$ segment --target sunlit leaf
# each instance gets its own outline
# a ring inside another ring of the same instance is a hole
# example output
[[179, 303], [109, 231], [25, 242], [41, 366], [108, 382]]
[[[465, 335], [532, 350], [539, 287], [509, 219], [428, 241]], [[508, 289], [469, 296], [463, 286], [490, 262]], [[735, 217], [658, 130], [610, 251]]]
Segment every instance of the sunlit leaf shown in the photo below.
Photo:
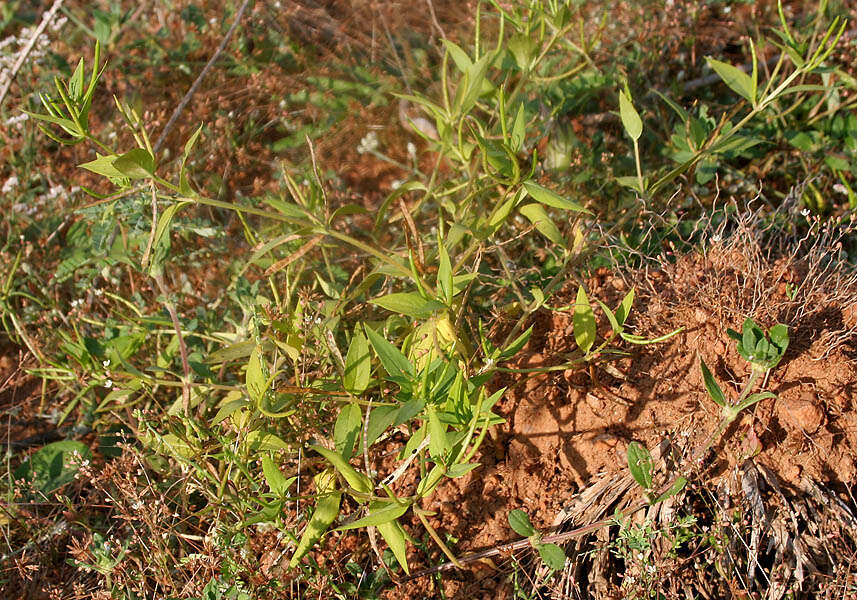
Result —
[[594, 314], [583, 286], [579, 286], [575, 303], [573, 317], [573, 327], [575, 340], [579, 348], [584, 354], [588, 353], [594, 343], [596, 335], [596, 323]]
[[529, 196], [541, 204], [555, 208], [577, 212], [589, 212], [576, 202], [569, 200], [542, 186], [532, 181], [525, 181], [523, 186]]
[[369, 341], [379, 358], [384, 368], [390, 376], [406, 379], [414, 377], [414, 367], [402, 353], [382, 336], [374, 331], [370, 326], [364, 325], [365, 330]]
[[369, 478], [365, 475], [356, 471], [341, 455], [318, 445], [311, 445], [311, 448], [320, 454], [329, 461], [345, 480], [349, 486], [358, 492], [366, 494], [370, 493], [374, 486]]
[[359, 326], [354, 330], [345, 359], [345, 367], [343, 377], [343, 386], [350, 394], [359, 395], [366, 390], [370, 381], [371, 369], [371, 360], [368, 342]]
[[426, 299], [416, 292], [405, 292], [401, 293], [393, 293], [377, 298], [370, 300], [370, 303], [395, 313], [400, 314], [416, 319], [425, 319], [429, 317], [436, 311], [444, 308], [444, 304], [434, 299]]
[[631, 100], [623, 89], [619, 94], [619, 100], [620, 116], [624, 129], [635, 142], [640, 138], [643, 126], [641, 119]]
[[519, 509], [515, 509], [509, 512], [508, 519], [511, 528], [519, 535], [523, 537], [532, 537], [536, 532], [527, 513]]
[[727, 407], [727, 401], [725, 395], [711, 373], [701, 356], [700, 355], [700, 364], [706, 389], [710, 396], [716, 403], [722, 407]]
[[566, 247], [566, 241], [553, 221], [542, 206], [536, 203], [533, 203], [524, 205], [519, 208], [519, 212], [532, 222], [535, 228], [550, 241], [562, 247]]
[[646, 491], [651, 490], [653, 482], [652, 476], [653, 466], [653, 460], [651, 454], [646, 447], [635, 441], [629, 444], [627, 450], [627, 459], [630, 471], [634, 479]]
[[314, 512], [303, 533], [289, 564], [290, 568], [294, 568], [322, 536], [339, 514], [342, 492], [336, 489], [336, 477], [331, 469], [327, 469], [315, 476], [316, 492], [318, 496]]
[[352, 522], [337, 528], [336, 531], [345, 531], [358, 528], [382, 525], [393, 521], [407, 512], [410, 505], [407, 503], [400, 504], [396, 502], [372, 502], [369, 507], [369, 513], [364, 517]]
[[557, 545], [552, 543], [546, 544], [538, 544], [537, 547], [540, 557], [547, 566], [554, 570], [561, 570], [565, 567], [566, 555], [562, 548]]
[[754, 85], [752, 77], [739, 68], [724, 62], [708, 57], [706, 59], [713, 70], [717, 73], [727, 86], [755, 106], [754, 89]]
[[245, 382], [250, 398], [257, 404], [261, 402], [266, 392], [266, 377], [263, 368], [263, 358], [261, 345], [256, 345], [250, 355], [247, 365], [245, 375]]
[[334, 430], [334, 441], [337, 451], [347, 460], [353, 456], [355, 445], [359, 437], [362, 426], [362, 413], [359, 406], [356, 402], [351, 402], [342, 407], [335, 423]]

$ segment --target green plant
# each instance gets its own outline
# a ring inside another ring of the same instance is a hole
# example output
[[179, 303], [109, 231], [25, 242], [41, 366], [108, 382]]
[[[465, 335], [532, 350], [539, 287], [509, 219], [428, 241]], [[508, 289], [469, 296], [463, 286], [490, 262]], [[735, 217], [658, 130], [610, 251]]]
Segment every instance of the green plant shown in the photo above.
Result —
[[92, 454], [88, 446], [78, 441], [67, 440], [47, 444], [25, 459], [14, 472], [15, 479], [23, 481], [42, 497], [48, 497], [53, 492], [74, 480], [76, 473], [84, 463], [88, 463], [92, 459]]
[[751, 364], [751, 374], [735, 402], [729, 401], [724, 393], [701, 357], [700, 364], [706, 389], [709, 395], [722, 409], [725, 422], [732, 423], [742, 411], [763, 399], [775, 397], [770, 391], [751, 393], [760, 376], [766, 376], [781, 360], [789, 344], [788, 328], [781, 323], [771, 328], [767, 337], [754, 321], [748, 317], [744, 323], [742, 335], [730, 329], [728, 332], [731, 337], [737, 340], [738, 353]]
[[[555, 309], [571, 311], [576, 348], [561, 364], [529, 370], [506, 366], [530, 339], [529, 319], [574, 272], [589, 265], [603, 240], [594, 223], [619, 236], [635, 219], [631, 191], [653, 205], [669, 183], [695, 169], [697, 184], [711, 180], [717, 166], [752, 156], [767, 128], [781, 133], [785, 120], [802, 113], [779, 103], [831, 94], [836, 82], [805, 83], [805, 76], [825, 76], [826, 61], [841, 32], [837, 24], [800, 42], [784, 22], [783, 56], [764, 86], [755, 65], [750, 75], [712, 58], [708, 63], [744, 101], [722, 116], [698, 99], [693, 113], [662, 96], [677, 118], [665, 143], [649, 143], [658, 130], [647, 118], [647, 97], [592, 54], [603, 41], [601, 28], [592, 35], [571, 4], [552, 2], [492, 3], [498, 38], [486, 44], [481, 32], [481, 5], [473, 44], [466, 48], [445, 40], [437, 96], [401, 95], [429, 115], [436, 135], [424, 135], [436, 166], [421, 171], [415, 149], [408, 152], [414, 166], [400, 165], [410, 177], [373, 210], [333, 198], [310, 146], [311, 168], [283, 167], [281, 193], [227, 201], [202, 191], [193, 178], [195, 148], [209, 142], [202, 127], [190, 136], [175, 162], [153, 150], [140, 102], [115, 100], [129, 143], [120, 147], [89, 124], [110, 121], [106, 112], [90, 120], [95, 88], [102, 74], [100, 44], [116, 43], [127, 16], [116, 8], [95, 15], [97, 45], [89, 78], [82, 59], [68, 78], [54, 81], [57, 96], [39, 95], [41, 107], [29, 113], [55, 142], [95, 144], [98, 155], [79, 166], [104, 177], [107, 191], [82, 211], [67, 233], [63, 258], [49, 284], [90, 292], [96, 276], [122, 286], [111, 270], [120, 267], [155, 290], [126, 298], [107, 289], [98, 298], [102, 314], [68, 319], [36, 373], [70, 391], [60, 422], [80, 406], [79, 420], [101, 431], [120, 415], [132, 415], [150, 465], [166, 478], [177, 464], [193, 483], [177, 488], [205, 499], [192, 511], [230, 531], [270, 522], [294, 545], [289, 564], [313, 572], [309, 551], [329, 530], [375, 529], [389, 545], [380, 562], [407, 570], [405, 520], [412, 516], [453, 562], [456, 556], [420, 506], [445, 480], [471, 472], [488, 428], [502, 421], [492, 410], [504, 391], [488, 394], [485, 383], [496, 373], [588, 369], [623, 352], [620, 345], [659, 342], [679, 331], [648, 341], [628, 327], [633, 290], [612, 310], [596, 299], [611, 329], [599, 340], [595, 308], [582, 285], [572, 305]], [[383, 106], [385, 88], [370, 71], [342, 69], [340, 73], [307, 79], [313, 89], [284, 98], [291, 110], [271, 142], [275, 150], [293, 149], [348, 116], [353, 98]], [[221, 230], [224, 213], [241, 226], [250, 256], [225, 255], [227, 284], [210, 303], [170, 285], [166, 276], [211, 267], [188, 260], [192, 241], [210, 249]], [[630, 161], [593, 159], [609, 149], [600, 130], [588, 146], [559, 122], [578, 111], [605, 110], [594, 102], [617, 89], [620, 122], [633, 143], [635, 175], [613, 179], [602, 171], [630, 172]], [[19, 285], [19, 252], [0, 295], [0, 320], [38, 355], [21, 322], [21, 308], [63, 311], [64, 306], [37, 296], [49, 278]], [[651, 454], [637, 443], [629, 445], [628, 466], [652, 504], [682, 489], [683, 477], [660, 495], [654, 484]], [[740, 342], [754, 368], [769, 370], [783, 337], [772, 329], [770, 339], [746, 328]], [[765, 394], [750, 394], [754, 379], [732, 406], [702, 363], [707, 388], [730, 420]], [[375, 450], [402, 437], [395, 470], [385, 477], [376, 473]], [[168, 55], [154, 37], [145, 42], [174, 69], [188, 69], [188, 47]], [[318, 126], [294, 125], [291, 114], [312, 105], [326, 111]], [[500, 340], [486, 332], [494, 310], [515, 321]], [[416, 491], [405, 495], [396, 484], [409, 469], [416, 472]], [[582, 148], [591, 154], [579, 172], [563, 173]], [[229, 68], [232, 74], [253, 71], [268, 54]], [[313, 475], [314, 490], [296, 490], [300, 469]], [[285, 524], [291, 506], [305, 519], [302, 531]], [[557, 553], [519, 522], [540, 553]], [[180, 16], [202, 29], [202, 14], [189, 8]], [[848, 140], [853, 123], [843, 116], [836, 139]], [[672, 168], [664, 170], [652, 148], [664, 148]], [[841, 185], [848, 187], [848, 169], [834, 162]]]
[[629, 443], [627, 450], [627, 460], [631, 474], [639, 486], [643, 489], [650, 504], [657, 504], [679, 493], [687, 485], [687, 479], [682, 476], [677, 476], [668, 489], [658, 494], [653, 480], [654, 462], [650, 451], [637, 441]]
[[[496, 47], [483, 52], [477, 40], [473, 58], [449, 41], [443, 70], [444, 86], [456, 89], [453, 99], [445, 95], [440, 105], [421, 98], [409, 98], [432, 111], [439, 134], [437, 151], [458, 166], [460, 181], [439, 183], [437, 169], [424, 181], [406, 182], [382, 203], [369, 239], [347, 232], [360, 208], [347, 205], [331, 211], [317, 171], [302, 186], [286, 175], [289, 198], [268, 198], [266, 209], [211, 199], [194, 189], [187, 172], [188, 160], [201, 134], [201, 127], [187, 141], [176, 171], [170, 176], [152, 148], [140, 106], [116, 100], [117, 109], [137, 147], [121, 151], [99, 141], [88, 125], [91, 102], [100, 73], [100, 45], [96, 43], [95, 66], [85, 89], [83, 60], [67, 82], [54, 82], [59, 98], [40, 97], [47, 112], [30, 115], [62, 130], [68, 137], [48, 133], [60, 143], [93, 142], [103, 154], [79, 166], [106, 178], [116, 192], [104, 198], [103, 210], [126, 198], [150, 196], [151, 218], [145, 243], [125, 260], [154, 283], [169, 320], [159, 323], [172, 338], [158, 357], [158, 369], [142, 369], [130, 364], [139, 349], [149, 343], [151, 329], [133, 324], [101, 341], [75, 331], [63, 346], [74, 364], [56, 364], [50, 375], [59, 380], [84, 369], [90, 382], [77, 397], [106, 381], [117, 387], [91, 409], [100, 410], [161, 388], [181, 390], [162, 424], [137, 412], [141, 441], [153, 452], [170, 456], [207, 484], [210, 501], [248, 508], [256, 515], [243, 524], [278, 521], [292, 481], [279, 474], [276, 457], [295, 453], [297, 434], [291, 421], [299, 398], [319, 399], [337, 413], [331, 443], [310, 446], [328, 466], [314, 477], [316, 502], [289, 564], [294, 568], [339, 517], [344, 493], [360, 507], [351, 520], [335, 529], [375, 528], [406, 573], [406, 533], [399, 520], [411, 511], [441, 549], [455, 559], [418, 504], [447, 478], [459, 477], [479, 466], [472, 461], [489, 427], [502, 421], [490, 411], [504, 391], [488, 394], [484, 383], [525, 345], [532, 330], [522, 331], [525, 322], [548, 298], [587, 245], [581, 238], [572, 243], [548, 211], [571, 216], [570, 232], [588, 212], [579, 204], [541, 185], [521, 168], [528, 120], [522, 86], [560, 37], [541, 38], [542, 50], [518, 40], [514, 69], [526, 78], [511, 78], [501, 35]], [[195, 206], [235, 211], [251, 241], [264, 240], [242, 270], [261, 263], [273, 297], [264, 299], [258, 291], [243, 300], [244, 320], [233, 335], [218, 331], [202, 335], [228, 342], [215, 352], [183, 324], [163, 273], [170, 263], [171, 234], [181, 222], [178, 214]], [[513, 282], [519, 320], [500, 345], [485, 336], [477, 290], [491, 289], [496, 275], [481, 268], [490, 261], [513, 283], [503, 243], [522, 234], [512, 218], [515, 210], [554, 246], [559, 265], [548, 281], [530, 286], [531, 303]], [[581, 355], [572, 362], [580, 368], [606, 353], [614, 341], [645, 342], [624, 329], [634, 296], [629, 292], [615, 312], [602, 305], [613, 332], [596, 347], [595, 318], [582, 287], [574, 310], [575, 332]], [[370, 473], [369, 450], [391, 428], [404, 426], [409, 433], [396, 472], [381, 480]], [[404, 247], [392, 252], [381, 249], [378, 227], [398, 201], [406, 227]], [[353, 283], [332, 267], [328, 252], [360, 257], [368, 269], [362, 280]], [[308, 275], [327, 298], [318, 317], [307, 317], [308, 303], [296, 295], [296, 284]], [[394, 492], [392, 486], [412, 463], [420, 470], [415, 493], [407, 497]], [[343, 309], [358, 302], [384, 312], [381, 320], [369, 315], [345, 323]], [[570, 13], [555, 7], [536, 15], [569, 32]], [[212, 368], [236, 363], [242, 378], [219, 382]], [[322, 252], [322, 270], [312, 273], [304, 260], [317, 246]], [[326, 349], [312, 367], [306, 348], [314, 345]], [[447, 63], [451, 59], [459, 72], [456, 80], [448, 80]], [[259, 466], [270, 492], [260, 496]], [[410, 208], [402, 201], [407, 194], [420, 196]], [[523, 21], [509, 20], [516, 28], [533, 33]], [[497, 70], [503, 82], [495, 86], [488, 75]], [[516, 105], [514, 120], [508, 118], [506, 107]], [[351, 462], [363, 457], [361, 469]]]
[[777, 324], [770, 329], [767, 336], [759, 326], [752, 319], [746, 318], [741, 335], [729, 329], [729, 336], [736, 340], [739, 354], [751, 364], [751, 373], [735, 401], [729, 400], [700, 355], [700, 364], [705, 388], [711, 398], [721, 408], [722, 416], [718, 426], [696, 454], [696, 458], [700, 458], [729, 425], [734, 422], [743, 411], [764, 399], [777, 397], [770, 391], [752, 392], [760, 377], [764, 376], [766, 382], [769, 373], [782, 360], [789, 343], [788, 328], [783, 324]]
[[543, 562], [552, 569], [557, 570], [563, 569], [566, 559], [565, 553], [559, 545], [552, 543], [542, 543], [542, 534], [534, 528], [526, 512], [519, 509], [515, 509], [509, 512], [508, 519], [509, 523], [513, 530], [519, 535], [523, 537], [529, 538], [533, 548], [535, 548]]

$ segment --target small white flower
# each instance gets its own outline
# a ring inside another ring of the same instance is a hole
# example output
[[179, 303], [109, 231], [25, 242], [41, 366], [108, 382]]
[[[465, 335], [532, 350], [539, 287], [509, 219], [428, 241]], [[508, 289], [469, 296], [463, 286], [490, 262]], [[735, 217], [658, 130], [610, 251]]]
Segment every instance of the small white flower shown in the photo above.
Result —
[[361, 140], [357, 148], [357, 152], [360, 154], [376, 151], [379, 146], [377, 135], [374, 131], [369, 131]]
[[30, 118], [26, 113], [20, 113], [19, 115], [15, 115], [5, 120], [4, 123], [7, 126], [12, 127], [16, 127]]
[[392, 190], [396, 190], [401, 186], [403, 182], [399, 180], [395, 180], [391, 182], [391, 188]]
[[848, 189], [843, 184], [839, 183], [833, 185], [833, 191], [846, 196], [848, 195]]
[[407, 145], [407, 151], [408, 155], [412, 158], [416, 158], [416, 146], [412, 142], [408, 142]]
[[805, 208], [801, 210], [801, 215], [805, 217], [809, 216], [810, 212], [811, 211], [807, 208]]
[[109, 367], [111, 363], [110, 359], [105, 359], [107, 360], [102, 361], [102, 364], [104, 368], [105, 368]]
[[112, 379], [108, 379], [110, 378], [106, 379], [104, 383], [104, 387], [107, 389], [112, 389], [113, 385], [113, 383]]
[[2, 193], [6, 194], [10, 192], [16, 188], [19, 184], [19, 180], [17, 176], [13, 175], [7, 179], [2, 187]]
[[716, 234], [712, 236], [711, 237], [711, 242], [713, 243], [717, 243], [721, 241], [722, 240], [722, 236], [720, 234]]

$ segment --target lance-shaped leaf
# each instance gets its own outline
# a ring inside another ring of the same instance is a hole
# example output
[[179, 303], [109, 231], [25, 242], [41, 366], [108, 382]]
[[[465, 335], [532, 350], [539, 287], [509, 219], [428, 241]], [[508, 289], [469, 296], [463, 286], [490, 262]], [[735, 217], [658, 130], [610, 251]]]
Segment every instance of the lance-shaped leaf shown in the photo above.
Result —
[[620, 117], [625, 130], [635, 143], [640, 138], [643, 126], [642, 121], [630, 98], [623, 89], [619, 94]]
[[724, 62], [708, 57], [707, 61], [713, 70], [717, 73], [727, 86], [755, 106], [755, 101], [754, 92], [755, 86], [752, 77], [739, 68]]
[[579, 286], [575, 303], [573, 317], [573, 327], [575, 340], [579, 348], [583, 354], [587, 354], [594, 344], [596, 333], [596, 324], [594, 314], [583, 286]]
[[294, 568], [322, 536], [339, 514], [342, 492], [336, 489], [336, 478], [332, 469], [327, 469], [316, 475], [314, 479], [318, 496], [314, 512], [306, 528], [290, 561], [290, 568]]

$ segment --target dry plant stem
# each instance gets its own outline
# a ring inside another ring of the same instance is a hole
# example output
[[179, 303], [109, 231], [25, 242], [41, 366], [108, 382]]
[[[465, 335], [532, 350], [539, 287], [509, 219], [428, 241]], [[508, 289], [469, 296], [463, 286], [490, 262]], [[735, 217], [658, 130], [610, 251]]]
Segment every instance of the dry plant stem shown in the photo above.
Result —
[[15, 63], [6, 74], [6, 78], [0, 93], [0, 105], [1, 107], [18, 72], [23, 65], [33, 48], [38, 38], [44, 31], [53, 19], [64, 3], [64, 0], [56, 0], [51, 7], [44, 15], [41, 21], [24, 48], [20, 51]]
[[159, 137], [154, 146], [154, 151], [158, 152], [175, 123], [189, 102], [196, 92], [201, 83], [229, 42], [242, 18], [250, 0], [244, 0], [236, 15], [234, 22], [215, 51], [172, 114], [164, 129], [160, 133]]
[[169, 313], [177, 336], [182, 364], [183, 372], [182, 391], [184, 415], [190, 419], [190, 406], [191, 394], [190, 396], [192, 382], [191, 377], [191, 370], [189, 364], [187, 350], [182, 333], [181, 327], [174, 304], [169, 299], [169, 292], [164, 282], [163, 275], [157, 275], [153, 277], [159, 289], [160, 294], [164, 296], [164, 303]]
[[426, 0], [430, 14], [433, 26], [437, 29], [440, 34], [442, 39], [449, 39], [443, 28], [438, 21], [435, 10], [432, 0]]

